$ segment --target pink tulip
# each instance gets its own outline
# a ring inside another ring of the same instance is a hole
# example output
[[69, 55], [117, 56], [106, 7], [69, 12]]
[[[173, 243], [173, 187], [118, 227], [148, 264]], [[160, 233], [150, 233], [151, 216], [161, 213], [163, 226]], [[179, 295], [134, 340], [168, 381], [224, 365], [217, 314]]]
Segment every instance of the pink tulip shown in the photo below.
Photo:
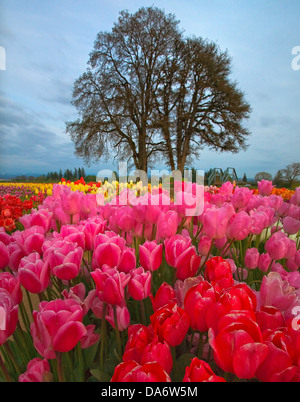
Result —
[[249, 248], [251, 249], [247, 249], [245, 256], [245, 261], [244, 259], [245, 267], [248, 269], [253, 269], [257, 268], [259, 260], [260, 255], [257, 249], [255, 248]]
[[202, 236], [199, 241], [198, 246], [198, 251], [201, 256], [207, 256], [207, 255], [209, 252], [211, 246], [212, 240], [212, 239], [206, 236]]
[[80, 345], [82, 349], [84, 349], [88, 348], [93, 345], [97, 343], [100, 337], [100, 335], [96, 333], [95, 332], [95, 325], [94, 325], [91, 324], [86, 326], [87, 333], [80, 339]]
[[52, 375], [50, 371], [50, 366], [47, 360], [46, 359], [42, 359], [37, 357], [29, 361], [26, 372], [20, 375], [18, 381], [21, 382], [41, 382], [50, 381], [52, 377]]
[[69, 290], [65, 289], [61, 292], [62, 296], [66, 299], [71, 299], [75, 301], [82, 307], [83, 311], [83, 315], [86, 315], [90, 307], [90, 302], [85, 298], [86, 290], [85, 286], [81, 281], [80, 283], [70, 288]]
[[92, 220], [87, 220], [84, 224], [82, 228], [82, 232], [84, 233], [85, 237], [85, 249], [88, 250], [94, 250], [94, 240], [97, 235], [104, 232], [106, 221], [105, 221], [101, 218], [102, 219]]
[[258, 268], [263, 272], [267, 272], [271, 267], [270, 265], [272, 261], [272, 259], [269, 255], [268, 253], [264, 253], [259, 256], [258, 264]]
[[277, 272], [272, 272], [265, 276], [264, 275], [262, 282], [259, 295], [260, 297], [260, 306], [272, 306], [277, 308], [284, 316], [287, 320], [288, 315], [293, 307], [297, 301], [297, 295], [294, 289], [290, 286], [288, 282], [282, 280], [281, 275]]
[[257, 183], [258, 185], [258, 190], [260, 195], [265, 196], [269, 196], [271, 193], [273, 188], [272, 181], [270, 181], [262, 179], [262, 180]]
[[33, 226], [39, 226], [43, 228], [44, 229], [44, 233], [46, 233], [50, 230], [51, 226], [52, 216], [53, 218], [53, 212], [52, 212], [47, 209], [42, 209], [38, 210], [32, 209], [30, 214], [23, 215], [23, 216], [19, 218], [19, 220], [23, 225], [25, 229], [29, 229]]
[[183, 236], [178, 234], [164, 241], [165, 247], [165, 257], [168, 264], [174, 268], [176, 268], [176, 277], [181, 280], [183, 280], [191, 276], [194, 276], [198, 269], [200, 265], [201, 259], [196, 253], [195, 247], [190, 245], [192, 240], [188, 237]]
[[40, 226], [33, 226], [28, 229], [23, 230], [22, 232], [18, 231], [14, 232], [12, 236], [12, 237], [18, 244], [25, 254], [30, 254], [33, 252], [37, 252], [41, 255], [42, 246], [45, 239], [44, 233], [44, 229]]
[[25, 252], [16, 241], [15, 242], [11, 242], [7, 247], [7, 249], [9, 253], [9, 267], [12, 271], [17, 272], [18, 270], [19, 265], [20, 261], [23, 257], [27, 255]]
[[299, 205], [300, 207], [300, 187], [298, 187], [295, 189], [295, 193], [292, 195], [291, 200], [290, 199], [291, 204]]
[[258, 235], [261, 234], [264, 229], [268, 226], [269, 226], [269, 220], [267, 215], [264, 211], [250, 210], [249, 215], [250, 213], [251, 220], [250, 234]]
[[1, 270], [7, 267], [9, 263], [9, 255], [7, 247], [4, 243], [0, 241], [0, 270]]
[[77, 243], [77, 246], [82, 248], [84, 251], [85, 247], [85, 236], [83, 232], [77, 227], [70, 225], [62, 225], [60, 232], [61, 233], [53, 232], [53, 237], [56, 238], [61, 238], [65, 240], [67, 242], [73, 243]]
[[62, 209], [66, 214], [71, 216], [79, 214], [80, 210], [80, 206], [82, 195], [83, 194], [79, 191], [73, 191], [67, 186], [63, 186], [60, 196]]
[[24, 287], [26, 289], [32, 293], [40, 293], [45, 290], [48, 286], [50, 278], [50, 274], [49, 263], [43, 261], [38, 253], [33, 253], [26, 257], [23, 257], [20, 263], [19, 270], [18, 270], [20, 282]]
[[74, 348], [80, 340], [87, 332], [86, 328], [82, 322], [83, 316], [83, 311], [79, 304], [70, 299], [65, 300], [57, 299], [49, 302], [44, 301], [39, 304], [39, 311], [33, 311], [33, 321], [31, 324], [30, 330], [34, 345], [39, 354], [46, 359], [55, 359], [56, 355], [56, 352], [67, 352]]
[[125, 246], [122, 252], [121, 258], [119, 263], [117, 267], [118, 267], [118, 270], [125, 273], [129, 273], [132, 270], [136, 268], [136, 257], [134, 249]]
[[163, 248], [163, 244], [159, 244], [158, 245], [156, 241], [146, 241], [145, 243], [139, 246], [139, 251], [140, 263], [143, 268], [147, 270], [152, 272], [156, 270], [161, 266], [162, 262]]
[[268, 253], [272, 259], [277, 260], [279, 260], [283, 258], [293, 258], [296, 252], [296, 246], [294, 241], [293, 240], [288, 238], [284, 233], [280, 232], [276, 232], [268, 239], [265, 245], [265, 248]]
[[159, 241], [162, 239], [168, 238], [176, 234], [180, 219], [176, 211], [168, 210], [170, 211], [165, 212], [161, 212], [157, 220], [157, 227], [156, 240]]
[[139, 267], [131, 271], [131, 276], [130, 280], [128, 284], [128, 291], [132, 298], [136, 300], [142, 300], [146, 298], [150, 295], [151, 287], [151, 273], [150, 271], [146, 271], [141, 267]]
[[122, 306], [125, 304], [124, 295], [124, 289], [128, 283], [130, 279], [130, 275], [118, 271], [117, 269], [103, 266], [101, 270], [98, 268], [94, 271], [91, 274], [95, 282], [99, 297], [103, 302], [108, 303], [114, 305]]
[[83, 256], [83, 251], [81, 247], [77, 247], [72, 243], [65, 242], [60, 248], [52, 248], [47, 255], [47, 258], [44, 257], [44, 260], [49, 262], [50, 269], [52, 273], [60, 279], [65, 280], [69, 280], [75, 278], [79, 273]]
[[8, 338], [14, 333], [18, 320], [18, 304], [16, 304], [9, 292], [5, 288], [0, 288], [0, 346], [5, 343]]
[[283, 219], [283, 228], [286, 233], [290, 235], [296, 234], [300, 229], [300, 220], [295, 219], [289, 216], [288, 216]]
[[8, 272], [1, 272], [0, 275], [0, 288], [2, 288], [8, 291], [16, 304], [20, 304], [22, 300], [23, 296], [22, 290], [20, 287], [20, 280], [19, 276], [15, 276]]
[[118, 208], [117, 208], [114, 215], [117, 223], [117, 225], [121, 231], [128, 232], [134, 227], [135, 223], [134, 212], [132, 207], [130, 206], [122, 206]]
[[93, 264], [93, 270], [97, 267], [101, 268], [103, 265], [107, 265], [113, 268], [118, 266], [121, 260], [122, 251], [118, 245], [114, 243], [103, 243], [98, 246], [94, 251], [93, 258], [94, 263]]
[[248, 213], [247, 213], [243, 211], [237, 213], [233, 216], [229, 222], [227, 230], [227, 237], [230, 239], [238, 240], [242, 240], [246, 238], [250, 232], [251, 226], [251, 219]]
[[234, 209], [231, 203], [219, 208], [214, 206], [207, 209], [203, 212], [202, 217], [203, 229], [206, 235], [207, 236], [213, 239], [219, 239], [223, 238], [226, 234], [228, 223], [234, 213]]
[[130, 323], [130, 314], [128, 308], [125, 306], [119, 307], [121, 306], [115, 306], [114, 308], [110, 306], [108, 306], [108, 310], [106, 315], [105, 316], [106, 320], [111, 324], [113, 328], [115, 328], [114, 309], [115, 308], [116, 309], [116, 313], [117, 323], [119, 331], [123, 331], [128, 328], [128, 327]]
[[249, 203], [251, 198], [253, 197], [253, 193], [249, 188], [245, 187], [236, 187], [231, 199], [231, 202], [233, 206], [236, 210], [245, 208], [247, 207]]
[[10, 242], [11, 237], [10, 236], [6, 231], [4, 227], [0, 227], [0, 242], [5, 243], [3, 244], [8, 245]]

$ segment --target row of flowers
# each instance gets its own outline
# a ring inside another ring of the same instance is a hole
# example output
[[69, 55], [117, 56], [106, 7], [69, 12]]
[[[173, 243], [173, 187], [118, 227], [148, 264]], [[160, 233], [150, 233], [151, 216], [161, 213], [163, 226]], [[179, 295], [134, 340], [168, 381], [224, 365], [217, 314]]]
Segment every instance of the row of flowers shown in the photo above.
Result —
[[[0, 230], [0, 362], [0, 376], [5, 381], [234, 381], [300, 381], [300, 260], [299, 241], [300, 219], [300, 187], [296, 190], [288, 201], [273, 193], [272, 183], [263, 180], [259, 185], [259, 193], [226, 182], [217, 192], [204, 191], [192, 183], [175, 183], [175, 198], [161, 189], [130, 198], [131, 189], [124, 188], [108, 202], [103, 195], [74, 191], [69, 185], [54, 185], [51, 193], [38, 208], [19, 218], [24, 228], [10, 234]], [[202, 207], [193, 217], [187, 213], [200, 194], [204, 198]]]

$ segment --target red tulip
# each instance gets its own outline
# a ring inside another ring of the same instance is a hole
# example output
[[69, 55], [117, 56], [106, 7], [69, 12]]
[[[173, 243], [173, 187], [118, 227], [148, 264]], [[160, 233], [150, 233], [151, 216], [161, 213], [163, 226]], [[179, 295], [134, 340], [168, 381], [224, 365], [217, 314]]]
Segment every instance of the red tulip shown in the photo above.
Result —
[[123, 355], [123, 360], [124, 362], [128, 361], [133, 360], [140, 363], [142, 354], [147, 345], [151, 342], [153, 338], [153, 334], [151, 329], [141, 324], [133, 324], [128, 327], [128, 340], [125, 347], [125, 351]]
[[156, 336], [143, 350], [141, 355], [140, 364], [142, 365], [149, 362], [158, 362], [169, 375], [173, 366], [173, 361], [171, 352], [170, 347], [166, 342], [160, 342]]
[[213, 285], [206, 281], [201, 281], [198, 285], [194, 286], [187, 291], [184, 301], [184, 306], [185, 310], [188, 314], [190, 319], [190, 324], [193, 329], [203, 332], [206, 332], [208, 329], [206, 318], [207, 318], [207, 311], [210, 305], [215, 303], [217, 299], [217, 295]]
[[220, 289], [232, 287], [234, 283], [230, 264], [221, 257], [214, 257], [206, 262], [206, 266], [204, 274], [204, 277], [208, 280], [213, 284], [217, 284]]
[[175, 292], [172, 286], [168, 284], [165, 282], [163, 282], [158, 289], [154, 297], [151, 294], [150, 297], [152, 304], [153, 310], [155, 311], [167, 304], [171, 301], [175, 301], [176, 300], [175, 296]]
[[171, 382], [169, 375], [165, 372], [163, 368], [159, 363], [155, 362], [150, 362], [140, 365], [136, 361], [131, 360], [126, 362], [121, 363], [116, 367], [113, 375], [110, 382]]
[[241, 378], [249, 379], [255, 377], [257, 370], [268, 354], [268, 349], [264, 343], [262, 343], [262, 336], [258, 324], [243, 314], [241, 317], [233, 317], [228, 320], [224, 320], [219, 332], [215, 337], [213, 329], [209, 331], [209, 342], [214, 351], [214, 358], [219, 367], [227, 372], [231, 372]]
[[208, 363], [196, 357], [192, 359], [190, 366], [187, 366], [185, 370], [185, 374], [183, 380], [183, 382], [226, 382], [226, 380], [225, 379], [221, 377], [216, 375], [212, 370]]
[[190, 325], [190, 322], [188, 314], [174, 302], [170, 302], [170, 303], [158, 309], [150, 318], [152, 324], [155, 332], [158, 336], [160, 341], [165, 341], [171, 346], [175, 346], [180, 344], [183, 340], [186, 335]]

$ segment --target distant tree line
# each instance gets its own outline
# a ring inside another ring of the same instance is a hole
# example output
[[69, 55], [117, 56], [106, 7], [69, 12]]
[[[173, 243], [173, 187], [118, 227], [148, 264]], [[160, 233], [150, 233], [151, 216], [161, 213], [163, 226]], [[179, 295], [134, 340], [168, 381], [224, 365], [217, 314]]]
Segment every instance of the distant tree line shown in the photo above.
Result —
[[269, 173], [267, 172], [261, 171], [263, 172], [258, 172], [255, 176], [255, 182], [261, 181], [262, 179], [267, 180], [273, 181], [273, 185], [274, 184], [278, 187], [286, 187], [293, 188], [300, 176], [300, 163], [295, 162], [288, 165], [283, 169], [278, 170], [274, 177]]
[[81, 177], [85, 178], [86, 176], [85, 169], [82, 167], [77, 168], [79, 169], [75, 168], [74, 170], [70, 169], [67, 169], [63, 172], [61, 168], [58, 172], [56, 171], [48, 172], [46, 176], [46, 180], [53, 181], [61, 180], [62, 177], [66, 180], [75, 181], [80, 179]]

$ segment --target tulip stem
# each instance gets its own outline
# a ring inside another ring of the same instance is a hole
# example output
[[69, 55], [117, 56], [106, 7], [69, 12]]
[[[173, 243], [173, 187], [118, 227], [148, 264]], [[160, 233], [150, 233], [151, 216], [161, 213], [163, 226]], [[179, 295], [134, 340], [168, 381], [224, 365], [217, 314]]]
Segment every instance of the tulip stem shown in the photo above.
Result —
[[60, 352], [56, 352], [57, 367], [58, 379], [59, 382], [64, 382], [62, 366], [62, 353]]
[[8, 382], [12, 382], [12, 380], [7, 370], [1, 355], [1, 352], [0, 355], [0, 368], [7, 383]]
[[118, 329], [118, 324], [117, 315], [116, 306], [113, 306], [114, 319], [114, 323], [115, 327], [116, 337], [118, 349], [118, 355], [120, 359], [121, 361], [122, 359], [122, 354], [123, 356], [122, 349], [122, 345], [119, 328]]
[[100, 347], [100, 369], [103, 370], [104, 364], [104, 343], [106, 343], [106, 320], [105, 316], [106, 312], [106, 304], [104, 301], [103, 306], [103, 313], [101, 325], [101, 339], [100, 337], [101, 342]]

